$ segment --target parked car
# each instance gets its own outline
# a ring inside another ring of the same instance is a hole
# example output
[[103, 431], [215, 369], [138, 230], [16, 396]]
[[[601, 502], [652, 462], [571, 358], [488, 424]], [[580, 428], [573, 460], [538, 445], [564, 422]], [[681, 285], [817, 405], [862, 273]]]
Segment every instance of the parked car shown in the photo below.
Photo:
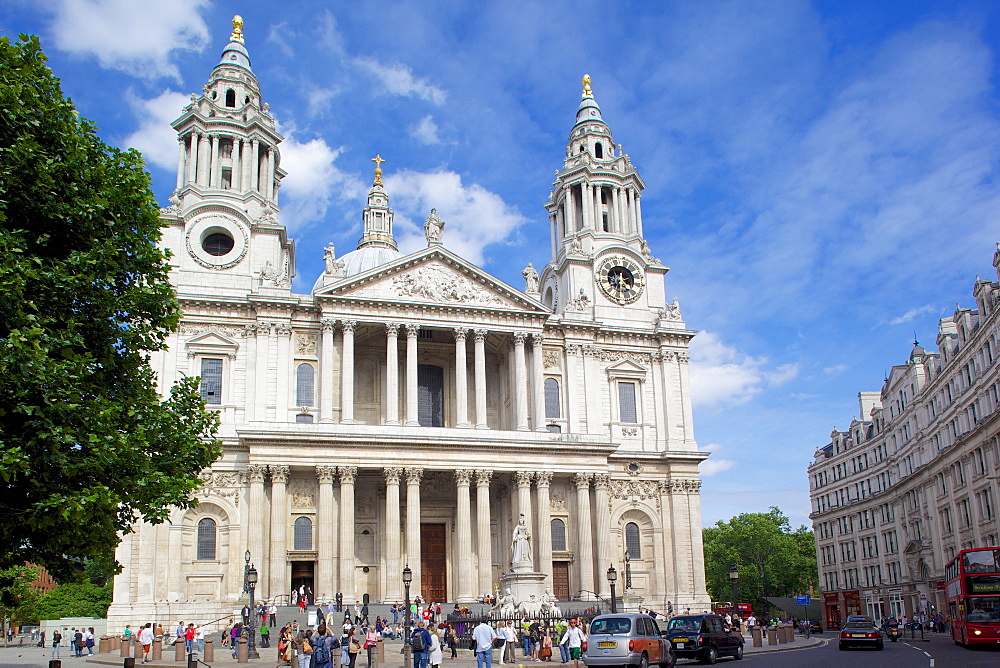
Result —
[[608, 614], [595, 617], [590, 625], [588, 638], [583, 647], [582, 658], [586, 666], [612, 666], [631, 665], [647, 668], [651, 664], [657, 664], [663, 668], [673, 668], [676, 658], [669, 643], [663, 637], [655, 620], [647, 614]]
[[840, 631], [839, 642], [839, 650], [845, 650], [852, 647], [872, 647], [881, 651], [884, 647], [882, 633], [869, 618], [850, 617]]
[[671, 647], [678, 658], [696, 658], [707, 664], [714, 664], [719, 656], [731, 656], [736, 660], [742, 659], [744, 651], [744, 642], [742, 636], [731, 632], [722, 617], [716, 614], [702, 614], [700, 615], [684, 615], [672, 617], [663, 636], [671, 643]]

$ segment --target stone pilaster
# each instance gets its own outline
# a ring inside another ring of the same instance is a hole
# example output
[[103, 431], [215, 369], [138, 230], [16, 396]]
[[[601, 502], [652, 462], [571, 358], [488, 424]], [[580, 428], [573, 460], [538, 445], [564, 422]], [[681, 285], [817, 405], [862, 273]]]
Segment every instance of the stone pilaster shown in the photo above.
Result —
[[386, 571], [385, 577], [386, 591], [382, 602], [387, 602], [391, 605], [404, 597], [401, 589], [401, 575], [402, 571], [400, 535], [401, 531], [400, 518], [400, 480], [402, 469], [393, 467], [383, 469], [386, 485], [386, 507], [385, 512], [386, 522], [384, 539]]
[[477, 495], [477, 547], [479, 594], [484, 594], [492, 591], [492, 551], [491, 528], [490, 495], [490, 483], [492, 471], [479, 469], [476, 473]]
[[487, 407], [486, 394], [487, 390], [486, 369], [485, 341], [488, 331], [484, 329], [476, 329], [474, 335], [474, 362], [476, 429], [488, 429], [487, 418]]
[[336, 589], [334, 585], [334, 558], [336, 547], [334, 532], [334, 523], [336, 519], [334, 514], [333, 491], [333, 485], [336, 474], [336, 468], [331, 466], [316, 466], [316, 474], [319, 487], [317, 513], [317, 545], [318, 569], [314, 592], [320, 595], [332, 596]]
[[281, 465], [269, 465], [269, 470], [271, 478], [271, 545], [269, 573], [270, 573], [268, 599], [284, 593], [290, 589], [290, 581], [288, 577], [287, 556], [287, 537], [289, 512], [287, 496], [287, 485], [290, 467]]
[[577, 489], [577, 524], [578, 534], [577, 545], [580, 592], [580, 598], [592, 597], [595, 592], [593, 560], [593, 530], [591, 522], [590, 485], [592, 474], [588, 473], [577, 473], [574, 479]]
[[550, 485], [553, 475], [552, 471], [540, 471], [535, 474], [537, 497], [537, 529], [535, 534], [537, 547], [536, 570], [546, 574], [546, 584], [552, 587], [552, 551], [550, 505]]
[[611, 565], [611, 554], [610, 541], [611, 535], [608, 487], [610, 483], [610, 475], [601, 473], [594, 475], [595, 519], [597, 538], [596, 542], [597, 564], [597, 574], [598, 592], [601, 597], [610, 597], [610, 586], [605, 577], [601, 577], [602, 570]]
[[355, 523], [355, 484], [357, 473], [357, 467], [339, 467], [338, 471], [340, 479], [340, 579], [339, 588], [343, 591], [345, 603], [350, 596], [352, 601], [355, 594], [354, 576], [355, 572], [355, 550], [354, 545]]
[[514, 386], [513, 393], [516, 429], [522, 431], [528, 431], [526, 368], [525, 341], [528, 335], [523, 332], [515, 332], [513, 336], [514, 358]]
[[472, 550], [470, 483], [473, 472], [469, 470], [455, 470], [455, 478], [457, 489], [456, 520], [456, 548], [452, 553], [457, 553], [458, 571], [458, 588], [457, 599], [459, 603], [473, 602], [477, 599], [472, 589], [474, 582], [472, 570]]
[[406, 468], [407, 486], [406, 525], [406, 554], [405, 563], [411, 568], [413, 575], [411, 587], [411, 595], [421, 592], [421, 579], [420, 508], [421, 504], [420, 485], [424, 469], [416, 468]]

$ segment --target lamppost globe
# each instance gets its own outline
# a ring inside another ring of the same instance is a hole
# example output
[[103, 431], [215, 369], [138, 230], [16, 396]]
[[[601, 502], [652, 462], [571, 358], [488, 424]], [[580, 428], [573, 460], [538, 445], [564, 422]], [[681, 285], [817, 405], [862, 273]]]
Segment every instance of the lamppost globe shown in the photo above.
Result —
[[611, 593], [611, 601], [610, 605], [612, 614], [617, 613], [616, 591], [617, 572], [612, 563], [607, 570], [607, 579], [610, 585]]

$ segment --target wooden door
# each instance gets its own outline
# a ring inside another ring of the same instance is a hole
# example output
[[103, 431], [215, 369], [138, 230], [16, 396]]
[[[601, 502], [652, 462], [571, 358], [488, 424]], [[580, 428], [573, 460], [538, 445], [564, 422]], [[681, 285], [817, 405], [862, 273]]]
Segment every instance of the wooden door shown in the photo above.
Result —
[[552, 562], [553, 574], [553, 594], [558, 601], [566, 601], [570, 600], [569, 574], [569, 562], [562, 561]]
[[425, 605], [432, 602], [443, 603], [448, 601], [447, 594], [447, 583], [446, 524], [421, 524], [421, 598]]

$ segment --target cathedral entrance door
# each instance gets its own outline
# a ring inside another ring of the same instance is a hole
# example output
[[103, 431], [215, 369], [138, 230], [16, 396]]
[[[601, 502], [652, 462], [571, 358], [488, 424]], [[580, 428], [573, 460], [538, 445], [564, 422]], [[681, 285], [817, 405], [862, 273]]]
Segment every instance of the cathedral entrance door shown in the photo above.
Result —
[[[306, 592], [312, 592], [314, 584], [314, 574], [315, 562], [309, 561], [293, 561], [291, 564], [291, 587], [289, 593], [293, 590], [298, 591], [300, 587], [304, 587]], [[309, 604], [314, 603], [315, 593], [309, 597]]]
[[432, 602], [443, 603], [448, 601], [447, 594], [447, 565], [446, 542], [446, 524], [425, 524], [421, 523], [421, 597], [425, 605]]
[[570, 600], [569, 574], [569, 562], [563, 561], [552, 562], [553, 591], [552, 591], [555, 598], [559, 601], [566, 601]]

